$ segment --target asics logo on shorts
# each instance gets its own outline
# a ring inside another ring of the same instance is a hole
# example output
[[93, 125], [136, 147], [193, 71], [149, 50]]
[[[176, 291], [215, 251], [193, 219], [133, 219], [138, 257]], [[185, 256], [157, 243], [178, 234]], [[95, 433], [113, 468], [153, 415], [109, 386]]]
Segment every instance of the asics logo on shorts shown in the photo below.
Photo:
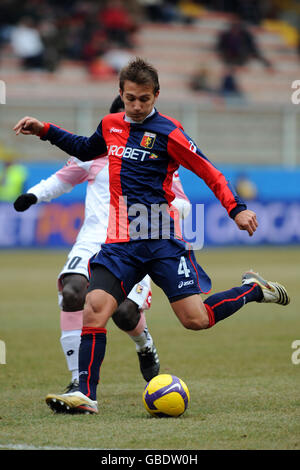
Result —
[[194, 284], [194, 280], [189, 280], [187, 281], [180, 281], [178, 285], [178, 287], [179, 289], [183, 287], [185, 287], [189, 285], [193, 285]]

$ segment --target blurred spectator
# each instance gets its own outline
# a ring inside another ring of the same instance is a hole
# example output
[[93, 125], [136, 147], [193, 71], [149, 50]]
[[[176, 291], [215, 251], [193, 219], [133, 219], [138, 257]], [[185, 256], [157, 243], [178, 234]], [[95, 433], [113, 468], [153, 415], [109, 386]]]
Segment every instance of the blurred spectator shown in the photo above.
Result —
[[130, 60], [134, 58], [134, 56], [127, 51], [127, 50], [115, 48], [110, 48], [102, 57], [102, 59], [109, 65], [114, 69], [115, 73], [119, 73], [122, 68], [126, 65], [127, 65]]
[[137, 26], [124, 6], [122, 0], [110, 0], [105, 7], [101, 9], [99, 16], [99, 21], [103, 26], [110, 41], [115, 44], [119, 46], [129, 48], [133, 47], [132, 35], [136, 30]]
[[256, 199], [258, 194], [258, 190], [256, 185], [247, 174], [242, 173], [237, 176], [237, 180], [235, 185], [237, 194], [244, 200], [247, 201]]
[[9, 42], [10, 30], [12, 25], [19, 21], [20, 18], [20, 14], [16, 0], [1, 0], [0, 5], [0, 45]]
[[178, 5], [181, 12], [183, 16], [190, 19], [190, 22], [194, 22], [192, 21], [197, 19], [201, 18], [205, 11], [204, 7], [201, 4], [202, 2], [195, 0], [180, 0]]
[[134, 35], [138, 27], [138, 18], [143, 10], [138, 0], [67, 0], [63, 2], [55, 0], [0, 0], [0, 47], [10, 43], [13, 52], [20, 60], [22, 67], [33, 70], [38, 69], [54, 70], [62, 59], [83, 61], [89, 68], [94, 61], [98, 62], [102, 55], [113, 48], [132, 48], [134, 44]]
[[115, 77], [115, 70], [100, 57], [98, 57], [88, 64], [88, 71], [91, 79], [98, 80], [109, 80]]
[[39, 32], [35, 26], [33, 20], [29, 17], [23, 17], [17, 26], [13, 28], [10, 38], [13, 51], [20, 60], [24, 69], [42, 69], [45, 67], [44, 56], [45, 49]]
[[25, 185], [27, 178], [27, 170], [25, 166], [10, 159], [0, 161], [0, 201], [9, 202], [13, 202], [16, 198], [20, 194], [24, 192]]
[[205, 4], [212, 9], [222, 11], [226, 13], [230, 13], [238, 15], [241, 19], [252, 24], [260, 24], [263, 18], [263, 15], [267, 7], [271, 0], [212, 0], [200, 2]]
[[192, 21], [192, 17], [186, 14], [184, 10], [181, 7], [179, 0], [139, 0], [139, 1], [143, 8], [147, 19], [152, 22], [161, 23], [169, 23], [174, 22], [185, 23], [189, 23]]
[[229, 67], [227, 68], [226, 68], [225, 72], [221, 79], [220, 89], [220, 93], [224, 98], [228, 98], [232, 99], [241, 98], [243, 97], [243, 93], [238, 83], [236, 75], [233, 67]]
[[85, 29], [80, 21], [70, 18], [68, 21], [62, 20], [61, 23], [62, 30], [61, 33], [63, 36], [63, 56], [68, 59], [73, 60], [83, 60], [84, 50], [85, 46], [87, 45], [90, 39]]
[[259, 25], [263, 18], [263, 5], [264, 1], [260, 0], [237, 0], [236, 12], [241, 19], [252, 24]]
[[222, 61], [226, 64], [235, 66], [242, 66], [252, 59], [257, 59], [266, 67], [270, 67], [271, 65], [270, 61], [265, 58], [257, 45], [254, 37], [250, 30], [248, 30], [242, 21], [238, 18], [233, 20], [228, 29], [220, 33], [219, 37], [217, 39], [216, 49]]
[[44, 66], [47, 71], [52, 72], [56, 69], [58, 65], [61, 58], [62, 50], [62, 46], [60, 38], [60, 33], [54, 22], [47, 20], [43, 20], [40, 24], [40, 30], [41, 38], [43, 42], [44, 46]]
[[78, 58], [82, 58], [89, 66], [94, 60], [97, 60], [103, 56], [110, 48], [110, 43], [104, 30], [99, 29], [94, 32], [89, 32], [91, 33], [83, 36], [82, 44], [82, 48]]
[[224, 72], [221, 76], [220, 83], [215, 83], [215, 79], [213, 80], [207, 68], [201, 67], [192, 75], [189, 86], [192, 91], [205, 93], [207, 96], [224, 98], [230, 100], [237, 100], [244, 99], [244, 94], [239, 86], [237, 78], [235, 72], [234, 67], [226, 67]]
[[146, 18], [150, 21], [153, 22], [163, 22], [165, 21], [164, 8], [164, 1], [162, 0], [140, 0], [140, 4], [141, 4], [144, 10]]
[[198, 92], [203, 92], [207, 93], [216, 92], [216, 90], [211, 87], [209, 74], [208, 70], [204, 67], [200, 67], [192, 76], [190, 82], [190, 86], [191, 90]]

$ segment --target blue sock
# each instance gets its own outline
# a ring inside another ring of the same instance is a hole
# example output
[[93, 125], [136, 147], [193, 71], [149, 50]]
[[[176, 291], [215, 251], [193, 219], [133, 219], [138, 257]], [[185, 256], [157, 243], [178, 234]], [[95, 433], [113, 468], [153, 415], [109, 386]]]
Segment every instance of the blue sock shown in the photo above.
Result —
[[204, 303], [206, 307], [209, 316], [210, 326], [212, 326], [216, 323], [228, 317], [237, 311], [244, 305], [249, 302], [262, 300], [263, 295], [260, 287], [255, 283], [233, 288], [232, 289], [214, 294], [207, 298]]
[[80, 391], [91, 399], [96, 401], [96, 393], [100, 375], [100, 368], [105, 355], [106, 345], [106, 328], [83, 327], [81, 337], [81, 342], [79, 352], [79, 383]]

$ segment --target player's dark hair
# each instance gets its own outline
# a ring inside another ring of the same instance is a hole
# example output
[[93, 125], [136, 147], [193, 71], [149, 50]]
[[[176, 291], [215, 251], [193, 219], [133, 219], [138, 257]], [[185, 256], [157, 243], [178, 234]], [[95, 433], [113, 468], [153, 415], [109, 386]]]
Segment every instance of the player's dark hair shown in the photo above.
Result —
[[109, 112], [112, 113], [117, 113], [124, 109], [124, 105], [123, 101], [120, 96], [119, 94], [114, 100], [111, 105]]
[[128, 80], [140, 85], [153, 85], [154, 95], [158, 92], [160, 88], [157, 70], [150, 64], [141, 58], [136, 57], [136, 58], [130, 61], [129, 64], [122, 69], [119, 76], [119, 85], [121, 90], [124, 91], [124, 81]]

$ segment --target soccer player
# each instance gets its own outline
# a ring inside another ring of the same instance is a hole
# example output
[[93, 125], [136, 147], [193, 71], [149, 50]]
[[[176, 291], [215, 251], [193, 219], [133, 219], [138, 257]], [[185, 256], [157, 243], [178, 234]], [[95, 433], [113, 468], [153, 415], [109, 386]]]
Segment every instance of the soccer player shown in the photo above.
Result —
[[[156, 69], [141, 58], [136, 58], [121, 70], [119, 79], [120, 95], [125, 105], [125, 112], [105, 116], [92, 136], [86, 137], [74, 135], [54, 125], [26, 116], [19, 121], [14, 128], [17, 135], [21, 133], [37, 135], [83, 161], [107, 154], [109, 160], [110, 210], [106, 241], [101, 250], [90, 261], [91, 277], [83, 317], [83, 324], [79, 356], [80, 391], [63, 395], [49, 394], [45, 400], [51, 408], [69, 413], [98, 413], [97, 394], [100, 367], [105, 355], [106, 343], [106, 326], [109, 319], [135, 284], [147, 274], [165, 293], [175, 314], [184, 327], [193, 330], [201, 330], [209, 328], [233, 314], [249, 302], [271, 302], [287, 306], [289, 297], [285, 288], [276, 282], [266, 281], [257, 273], [249, 271], [243, 274], [241, 285], [228, 290], [211, 295], [203, 302], [201, 293], [207, 293], [211, 287], [210, 278], [198, 264], [194, 255], [179, 234], [170, 208], [174, 195], [171, 189], [173, 174], [181, 164], [204, 180], [214, 193], [238, 227], [252, 237], [258, 225], [255, 213], [248, 209], [221, 172], [207, 159], [195, 143], [183, 130], [179, 122], [158, 112], [154, 106], [159, 94], [159, 81]], [[136, 218], [140, 219], [140, 237], [137, 237]], [[134, 217], [137, 206], [144, 217]]]
[[[58, 277], [58, 299], [61, 310], [60, 317], [61, 336], [60, 341], [71, 376], [71, 381], [65, 392], [77, 391], [79, 387], [78, 359], [84, 302], [88, 286], [88, 261], [100, 248], [105, 241], [109, 209], [108, 158], [86, 162], [82, 162], [73, 156], [65, 166], [47, 179], [28, 189], [27, 193], [19, 195], [14, 204], [15, 209], [21, 212], [27, 210], [33, 204], [43, 202], [49, 202], [65, 193], [70, 192], [76, 185], [88, 181], [85, 202], [85, 213], [84, 222], [80, 230], [75, 243], [68, 255], [67, 261]], [[141, 371], [146, 382], [159, 373], [160, 364], [156, 348], [147, 326], [144, 311], [150, 308], [152, 295], [150, 279], [147, 274], [132, 290], [113, 315], [112, 319], [119, 328], [128, 333], [135, 343]], [[174, 174], [172, 189], [176, 197], [172, 204], [178, 209], [180, 217], [185, 217], [190, 209], [190, 204], [183, 190], [178, 172]], [[113, 102], [110, 108], [110, 113], [119, 112], [125, 107], [119, 95]]]

